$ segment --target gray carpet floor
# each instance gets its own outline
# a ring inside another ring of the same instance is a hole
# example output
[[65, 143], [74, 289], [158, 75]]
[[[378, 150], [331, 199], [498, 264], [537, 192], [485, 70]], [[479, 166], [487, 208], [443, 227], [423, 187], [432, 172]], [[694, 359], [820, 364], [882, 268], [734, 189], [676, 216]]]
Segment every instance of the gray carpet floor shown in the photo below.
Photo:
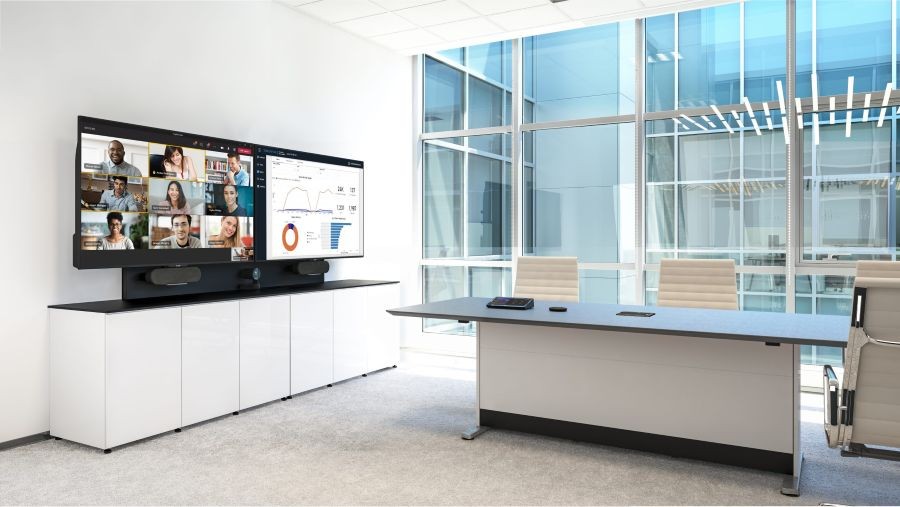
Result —
[[803, 395], [803, 442], [805, 457], [801, 497], [795, 498], [780, 495], [781, 475], [521, 433], [492, 430], [470, 442], [458, 435], [473, 422], [474, 371], [400, 367], [278, 402], [119, 448], [109, 455], [71, 442], [49, 440], [0, 452], [0, 504], [322, 504], [326, 505], [399, 504], [437, 505], [680, 504], [900, 504], [900, 463], [842, 457], [823, 443], [820, 396]]

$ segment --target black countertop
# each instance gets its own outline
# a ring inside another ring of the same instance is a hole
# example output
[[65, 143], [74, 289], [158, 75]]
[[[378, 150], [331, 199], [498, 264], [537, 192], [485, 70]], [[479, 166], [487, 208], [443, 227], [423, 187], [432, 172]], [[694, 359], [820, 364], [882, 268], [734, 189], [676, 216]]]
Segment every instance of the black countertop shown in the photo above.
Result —
[[[650, 307], [583, 303], [536, 301], [533, 309], [525, 310], [492, 309], [485, 307], [491, 298], [460, 298], [387, 310], [391, 315], [511, 324], [576, 328], [735, 340], [837, 347], [846, 348], [851, 319], [841, 316], [793, 314], [745, 311], [660, 307]], [[616, 316], [621, 311], [654, 312], [652, 317]], [[549, 312], [549, 306], [566, 306], [567, 312]]]
[[145, 310], [150, 309], [198, 304], [282, 295], [314, 292], [399, 283], [395, 281], [340, 280], [326, 282], [319, 284], [289, 287], [279, 287], [254, 290], [241, 290], [211, 293], [197, 295], [154, 298], [134, 300], [111, 300], [67, 304], [51, 305], [48, 308], [99, 313], [114, 313]]

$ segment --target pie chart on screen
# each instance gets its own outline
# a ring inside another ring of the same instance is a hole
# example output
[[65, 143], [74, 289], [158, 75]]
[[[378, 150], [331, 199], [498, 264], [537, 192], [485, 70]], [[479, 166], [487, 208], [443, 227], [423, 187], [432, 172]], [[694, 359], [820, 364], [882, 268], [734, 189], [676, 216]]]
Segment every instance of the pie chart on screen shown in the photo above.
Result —
[[292, 223], [287, 223], [284, 227], [282, 233], [282, 244], [287, 251], [292, 251], [296, 249], [299, 241], [299, 233], [297, 227]]

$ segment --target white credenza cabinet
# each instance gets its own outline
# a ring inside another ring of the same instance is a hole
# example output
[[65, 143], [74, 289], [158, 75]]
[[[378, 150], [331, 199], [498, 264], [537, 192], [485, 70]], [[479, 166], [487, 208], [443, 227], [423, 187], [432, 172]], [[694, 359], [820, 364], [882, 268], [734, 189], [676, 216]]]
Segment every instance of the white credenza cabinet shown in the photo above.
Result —
[[182, 416], [181, 425], [186, 426], [240, 410], [239, 393], [240, 353], [239, 344], [240, 303], [236, 301], [201, 304], [184, 307], [182, 311]]
[[399, 304], [399, 287], [396, 283], [333, 282], [336, 288], [169, 307], [147, 307], [126, 311], [102, 308], [116, 306], [111, 302], [58, 305], [50, 308], [50, 435], [107, 450], [121, 445], [395, 365], [399, 354], [399, 324], [384, 311]]
[[240, 409], [245, 409], [288, 396], [290, 385], [290, 296], [279, 296], [244, 300], [240, 300]]
[[290, 389], [291, 393], [299, 393], [333, 383], [333, 353], [333, 309], [334, 299], [332, 291], [291, 295], [291, 341], [290, 345], [291, 361], [291, 384]]

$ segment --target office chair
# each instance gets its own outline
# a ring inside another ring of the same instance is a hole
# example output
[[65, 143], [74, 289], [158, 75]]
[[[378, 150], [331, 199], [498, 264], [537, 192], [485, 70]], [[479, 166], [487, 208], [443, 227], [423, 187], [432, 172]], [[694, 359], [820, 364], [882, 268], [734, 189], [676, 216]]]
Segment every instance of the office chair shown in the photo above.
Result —
[[900, 313], [897, 309], [900, 302], [900, 262], [859, 261], [855, 278], [848, 344], [844, 354], [844, 369], [843, 382], [839, 382], [832, 367], [828, 365], [823, 366], [823, 382], [825, 401], [825, 432], [829, 447], [840, 447], [842, 456], [858, 456], [900, 461], [900, 451], [868, 446], [900, 448], [900, 354]]
[[736, 283], [734, 261], [730, 259], [720, 260], [662, 259], [661, 263], [658, 293], [658, 306], [694, 308], [722, 309], [739, 310]]
[[514, 297], [526, 297], [538, 300], [566, 301], [579, 302], [579, 281], [576, 257], [554, 257], [524, 256], [518, 258], [516, 262]]

